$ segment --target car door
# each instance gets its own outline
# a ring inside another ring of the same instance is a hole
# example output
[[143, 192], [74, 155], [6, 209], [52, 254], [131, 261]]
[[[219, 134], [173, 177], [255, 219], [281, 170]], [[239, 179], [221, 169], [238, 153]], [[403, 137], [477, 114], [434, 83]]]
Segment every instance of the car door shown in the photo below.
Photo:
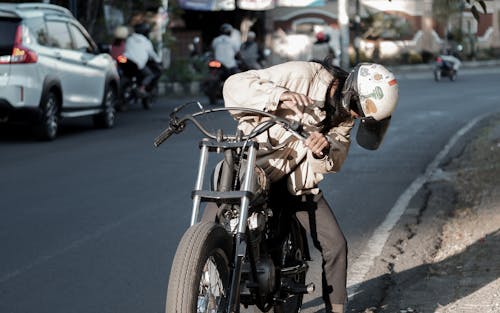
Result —
[[67, 110], [96, 107], [100, 105], [102, 97], [102, 90], [99, 94], [95, 94], [99, 91], [94, 86], [98, 84], [92, 80], [99, 80], [102, 85], [103, 75], [98, 75], [92, 67], [88, 66], [89, 62], [83, 53], [75, 48], [73, 37], [70, 30], [70, 23], [64, 19], [52, 18], [46, 21], [47, 29], [51, 44], [55, 50], [56, 58], [60, 63], [58, 67], [58, 75], [62, 87], [63, 101], [63, 110]]
[[78, 59], [81, 63], [82, 69], [81, 69], [84, 74], [79, 84], [82, 90], [82, 97], [88, 100], [89, 104], [100, 105], [102, 101], [105, 87], [107, 69], [110, 63], [110, 58], [99, 54], [95, 45], [88, 36], [81, 26], [70, 22], [68, 24], [73, 42], [73, 49], [76, 53]]

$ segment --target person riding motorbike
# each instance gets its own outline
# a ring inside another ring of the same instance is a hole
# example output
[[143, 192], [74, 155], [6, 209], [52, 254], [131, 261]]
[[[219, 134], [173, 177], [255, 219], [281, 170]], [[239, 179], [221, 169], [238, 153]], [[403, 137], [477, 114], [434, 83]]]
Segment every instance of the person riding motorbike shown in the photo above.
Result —
[[331, 46], [330, 45], [330, 37], [329, 35], [322, 32], [318, 32], [315, 36], [316, 40], [312, 46], [311, 51], [311, 59], [316, 60], [323, 60], [328, 57], [332, 59], [333, 61], [335, 58], [335, 53]]
[[[136, 66], [136, 70], [140, 73], [141, 81], [139, 92], [143, 97], [147, 96], [148, 92], [151, 88], [152, 84], [159, 78], [160, 74], [158, 65], [161, 61], [161, 59], [155, 51], [152, 42], [148, 39], [150, 28], [147, 23], [141, 23], [134, 26], [134, 33], [129, 36], [126, 41], [125, 50], [124, 54], [128, 61], [131, 61]], [[153, 61], [149, 63], [148, 61]]]
[[126, 44], [126, 40], [129, 34], [129, 32], [128, 27], [124, 26], [119, 26], [115, 28], [114, 32], [114, 36], [112, 46], [111, 44], [110, 54], [113, 58], [113, 59], [117, 60], [119, 56], [123, 55], [125, 51]]
[[[211, 46], [213, 50], [215, 59], [219, 61], [223, 64], [227, 71], [227, 76], [235, 73], [239, 71], [236, 60], [236, 56], [239, 51], [240, 45], [238, 44], [230, 37], [232, 32], [233, 28], [230, 24], [226, 23], [221, 25], [220, 30], [220, 35], [213, 39]], [[227, 77], [222, 78], [224, 79]]]
[[[350, 134], [356, 119], [360, 119], [357, 141], [362, 147], [373, 150], [380, 145], [398, 100], [398, 84], [393, 74], [381, 64], [360, 63], [349, 73], [331, 63], [329, 59], [321, 61], [294, 61], [276, 65], [267, 69], [247, 71], [230, 76], [226, 81], [223, 91], [225, 106], [257, 109], [272, 112], [277, 115], [300, 123], [310, 135], [304, 143], [279, 126], [274, 126], [258, 136], [259, 150], [256, 164], [263, 169], [271, 181], [271, 196], [294, 198], [295, 207], [291, 208], [302, 225], [312, 237], [314, 245], [321, 253], [323, 258], [322, 291], [327, 312], [344, 312], [344, 306], [347, 300], [346, 284], [347, 264], [347, 243], [334, 214], [318, 186], [326, 173], [339, 171], [347, 156], [351, 140]], [[230, 113], [239, 122], [238, 128], [247, 134], [266, 118], [240, 113], [235, 110]], [[217, 216], [217, 206], [207, 204], [203, 219], [210, 220]]]
[[254, 31], [249, 31], [247, 35], [247, 40], [241, 45], [239, 53], [239, 57], [243, 65], [242, 68], [249, 69], [261, 69], [262, 67], [258, 60], [262, 57], [261, 56], [260, 50], [256, 41], [256, 35]]

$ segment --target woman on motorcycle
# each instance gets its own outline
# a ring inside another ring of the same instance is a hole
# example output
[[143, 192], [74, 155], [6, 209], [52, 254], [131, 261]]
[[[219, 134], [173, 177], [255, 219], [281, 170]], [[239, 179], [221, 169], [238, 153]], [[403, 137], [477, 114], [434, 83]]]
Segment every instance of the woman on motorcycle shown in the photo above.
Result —
[[[277, 65], [266, 69], [243, 72], [229, 77], [224, 86], [223, 93], [226, 107], [240, 107], [257, 109], [272, 112], [277, 115], [300, 123], [309, 134], [307, 141], [301, 141], [279, 126], [275, 125], [257, 137], [259, 144], [257, 163], [266, 173], [273, 184], [271, 192], [278, 190], [287, 192], [296, 199], [297, 207], [293, 208], [302, 226], [311, 234], [316, 248], [321, 252], [323, 260], [323, 297], [327, 312], [344, 312], [344, 305], [346, 301], [347, 246], [345, 238], [331, 209], [318, 186], [325, 173], [339, 171], [346, 158], [351, 140], [350, 133], [357, 118], [362, 119], [361, 128], [358, 132], [358, 143], [369, 149], [376, 149], [380, 143], [398, 99], [398, 86], [393, 74], [381, 65], [364, 63], [357, 66], [349, 73], [331, 64], [331, 59], [321, 62], [309, 62], [295, 61]], [[233, 112], [233, 116], [239, 121], [239, 128], [246, 134], [252, 130], [266, 118]]]

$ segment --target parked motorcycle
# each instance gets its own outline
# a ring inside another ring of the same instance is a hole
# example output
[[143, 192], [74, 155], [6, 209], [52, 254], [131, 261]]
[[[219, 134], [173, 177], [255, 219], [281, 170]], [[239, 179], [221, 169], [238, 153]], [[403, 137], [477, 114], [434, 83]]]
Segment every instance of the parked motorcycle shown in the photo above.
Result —
[[[117, 109], [124, 110], [138, 103], [142, 104], [142, 107], [147, 110], [151, 109], [154, 100], [158, 94], [158, 79], [154, 80], [150, 85], [146, 87], [146, 93], [141, 93], [139, 89], [141, 82], [141, 76], [136, 64], [123, 55], [119, 55], [116, 60], [117, 62], [118, 72], [120, 76], [120, 107]], [[156, 63], [149, 61], [147, 66], [153, 69], [159, 73], [161, 69]]]
[[440, 81], [442, 77], [448, 77], [452, 81], [456, 80], [459, 68], [461, 63], [459, 59], [451, 55], [439, 55], [436, 59], [434, 70], [434, 77], [435, 81]]
[[[193, 124], [206, 136], [200, 142], [201, 151], [197, 178], [192, 196], [193, 202], [190, 226], [183, 236], [175, 254], [169, 280], [166, 307], [166, 313], [218, 312], [231, 313], [240, 311], [240, 304], [246, 307], [253, 305], [263, 312], [269, 311], [295, 313], [300, 311], [303, 295], [314, 291], [314, 284], [305, 284], [307, 262], [310, 258], [305, 232], [290, 209], [297, 200], [290, 195], [290, 199], [278, 190], [269, 190], [269, 183], [263, 170], [256, 165], [256, 156], [258, 145], [254, 138], [277, 124], [301, 139], [306, 138], [300, 125], [269, 113], [252, 109], [234, 108], [216, 108], [205, 111], [198, 101], [201, 111], [181, 117], [176, 116], [187, 104], [174, 109], [170, 116], [169, 126], [155, 139], [154, 145], [158, 147], [173, 134], [178, 134], [184, 130], [189, 121]], [[263, 121], [247, 136], [238, 131], [233, 135], [226, 135], [220, 129], [213, 133], [209, 132], [198, 118], [215, 112], [237, 111], [263, 116]], [[199, 221], [200, 206], [203, 201], [218, 206], [217, 221]], [[220, 160], [212, 171], [210, 185], [204, 180], [208, 171], [209, 155], [218, 157]]]

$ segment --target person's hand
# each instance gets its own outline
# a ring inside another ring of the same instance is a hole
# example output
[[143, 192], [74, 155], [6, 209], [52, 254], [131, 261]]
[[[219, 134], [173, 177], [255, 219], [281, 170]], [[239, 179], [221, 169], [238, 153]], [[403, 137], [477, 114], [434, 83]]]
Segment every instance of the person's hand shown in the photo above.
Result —
[[287, 92], [282, 93], [280, 97], [280, 107], [286, 109], [290, 109], [296, 113], [299, 118], [302, 118], [303, 114], [300, 108], [315, 103], [312, 99], [305, 95], [290, 91], [285, 91]]
[[313, 154], [316, 158], [320, 158], [323, 157], [329, 148], [329, 143], [325, 136], [324, 135], [320, 133], [315, 131], [316, 132], [311, 132], [308, 138], [306, 139], [305, 144], [313, 153]]

